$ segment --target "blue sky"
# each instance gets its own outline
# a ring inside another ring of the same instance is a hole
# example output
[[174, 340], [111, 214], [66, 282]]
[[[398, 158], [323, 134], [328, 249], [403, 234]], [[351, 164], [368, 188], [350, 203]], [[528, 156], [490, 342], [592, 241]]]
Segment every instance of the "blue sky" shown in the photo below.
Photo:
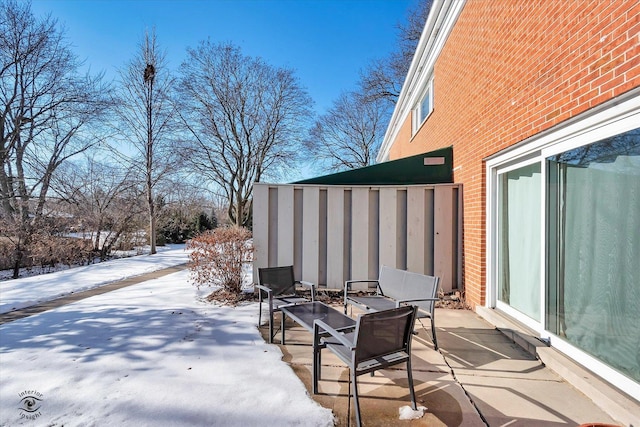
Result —
[[361, 70], [371, 59], [383, 57], [393, 50], [397, 41], [398, 24], [405, 22], [408, 10], [414, 8], [417, 0], [129, 0], [32, 0], [32, 10], [38, 16], [49, 13], [65, 26], [67, 36], [76, 54], [90, 66], [92, 71], [105, 71], [110, 79], [115, 77], [115, 71], [133, 57], [145, 30], [155, 27], [158, 41], [166, 51], [170, 66], [177, 68], [184, 58], [187, 47], [195, 47], [199, 41], [209, 39], [215, 42], [234, 42], [246, 55], [259, 56], [272, 65], [292, 68], [313, 99], [317, 114], [325, 112], [342, 91], [354, 88]]

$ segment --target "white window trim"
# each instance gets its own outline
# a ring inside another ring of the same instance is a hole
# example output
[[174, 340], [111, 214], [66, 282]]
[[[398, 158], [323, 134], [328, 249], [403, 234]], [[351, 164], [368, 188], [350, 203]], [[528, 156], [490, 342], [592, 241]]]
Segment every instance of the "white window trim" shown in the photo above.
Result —
[[[492, 272], [495, 282], [493, 283], [494, 307], [502, 311], [532, 329], [538, 332], [544, 330], [544, 326], [546, 322], [545, 314], [545, 296], [544, 291], [540, 291], [540, 304], [541, 310], [539, 322], [523, 314], [497, 298], [497, 255], [498, 247], [497, 243], [498, 239], [497, 217], [498, 205], [498, 178], [503, 174], [527, 166], [541, 162], [537, 151], [534, 155], [530, 154], [516, 162], [508, 162], [501, 167], [495, 169], [496, 176], [495, 189], [495, 205], [492, 210], [495, 214], [495, 228], [486, 230], [491, 230], [494, 251], [492, 267], [496, 269]], [[544, 289], [545, 279], [545, 249], [544, 245], [545, 223], [545, 206], [541, 205], [540, 210], [542, 240], [540, 258], [541, 262], [540, 271], [541, 289]], [[541, 169], [541, 192], [540, 197], [543, 198], [544, 194], [544, 178], [546, 174], [543, 166]]]
[[[487, 187], [486, 208], [487, 215], [486, 262], [486, 307], [502, 309], [508, 315], [532, 328], [543, 338], [548, 338], [552, 346], [572, 359], [591, 370], [635, 399], [640, 401], [640, 384], [636, 382], [557, 336], [544, 329], [546, 322], [545, 292], [546, 270], [546, 227], [542, 227], [541, 234], [541, 258], [542, 284], [541, 323], [536, 322], [509, 307], [503, 307], [497, 300], [497, 199], [498, 175], [512, 169], [537, 161], [541, 162], [542, 177], [546, 177], [546, 158], [550, 156], [610, 137], [637, 128], [640, 121], [640, 90], [635, 90], [625, 96], [612, 101], [579, 116], [569, 122], [542, 133], [486, 159], [486, 183]], [[546, 205], [545, 186], [543, 184], [541, 198], [542, 218], [546, 218]]]
[[[427, 120], [432, 113], [434, 109], [434, 102], [433, 77], [429, 77], [425, 86], [421, 92], [421, 94], [412, 110], [412, 135], [413, 137]], [[429, 96], [429, 105], [430, 109], [426, 115], [424, 115], [424, 119], [420, 120], [420, 118], [423, 114], [422, 113], [422, 107], [425, 96]]]

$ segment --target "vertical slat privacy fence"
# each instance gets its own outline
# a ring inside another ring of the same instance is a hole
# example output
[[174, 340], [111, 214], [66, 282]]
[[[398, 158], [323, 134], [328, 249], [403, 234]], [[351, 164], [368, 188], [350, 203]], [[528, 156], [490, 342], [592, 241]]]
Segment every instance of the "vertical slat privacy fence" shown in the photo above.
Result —
[[254, 263], [254, 281], [257, 282], [257, 268], [293, 264], [296, 279], [310, 281], [327, 288], [341, 289], [346, 279], [377, 278], [379, 268], [382, 264], [419, 273], [440, 276], [442, 291], [447, 292], [461, 288], [461, 186], [457, 184], [398, 186], [335, 186], [255, 183], [254, 189], [253, 233], [255, 250]]

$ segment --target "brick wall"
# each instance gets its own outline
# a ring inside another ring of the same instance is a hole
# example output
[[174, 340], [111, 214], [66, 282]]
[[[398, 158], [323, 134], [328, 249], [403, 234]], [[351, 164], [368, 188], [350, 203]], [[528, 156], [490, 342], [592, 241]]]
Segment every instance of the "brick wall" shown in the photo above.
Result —
[[394, 159], [454, 145], [454, 180], [464, 185], [464, 279], [467, 301], [473, 305], [485, 303], [485, 238], [485, 169], [482, 159], [630, 90], [640, 85], [640, 3], [632, 0], [468, 0], [435, 65], [434, 74], [434, 112], [412, 139], [409, 115], [390, 151], [390, 158]]

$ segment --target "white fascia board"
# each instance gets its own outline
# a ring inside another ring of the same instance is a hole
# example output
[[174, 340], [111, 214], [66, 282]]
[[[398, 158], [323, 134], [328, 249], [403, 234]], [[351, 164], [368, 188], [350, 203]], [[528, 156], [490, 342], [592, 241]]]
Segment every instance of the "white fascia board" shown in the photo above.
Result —
[[389, 160], [389, 153], [392, 143], [396, 139], [400, 129], [416, 102], [427, 79], [431, 77], [433, 68], [437, 59], [467, 0], [434, 0], [404, 83], [376, 159], [378, 163]]

